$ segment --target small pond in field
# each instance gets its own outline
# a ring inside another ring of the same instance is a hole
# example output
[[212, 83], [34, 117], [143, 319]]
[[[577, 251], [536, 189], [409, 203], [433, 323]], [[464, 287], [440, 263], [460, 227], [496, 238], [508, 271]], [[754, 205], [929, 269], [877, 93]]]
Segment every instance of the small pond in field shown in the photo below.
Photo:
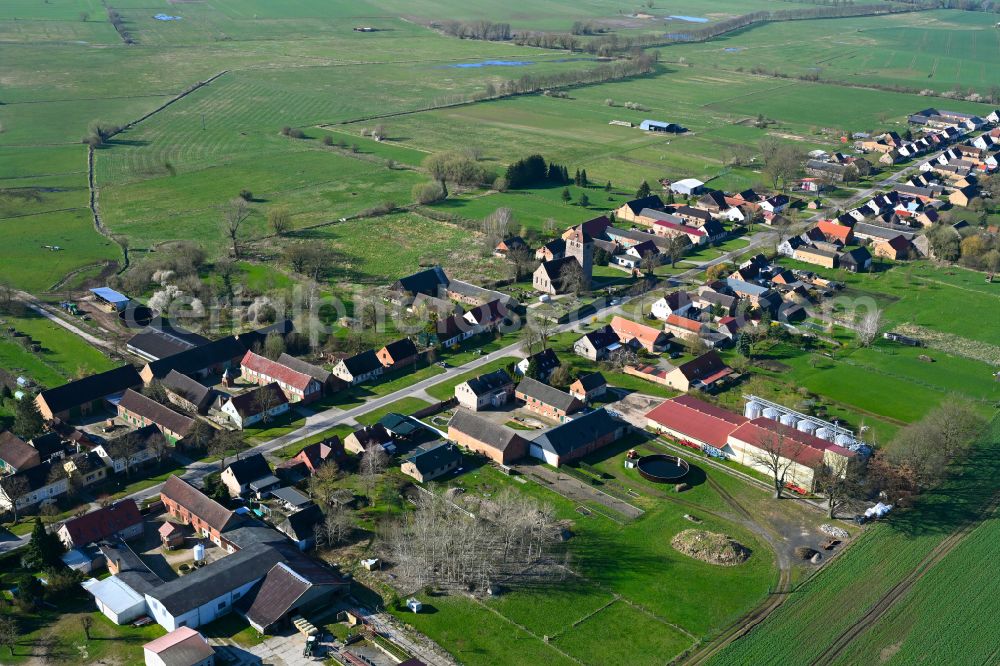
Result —
[[667, 17], [668, 20], [678, 20], [693, 23], [708, 23], [710, 19], [702, 17], [696, 17], [681, 15], [672, 15]]

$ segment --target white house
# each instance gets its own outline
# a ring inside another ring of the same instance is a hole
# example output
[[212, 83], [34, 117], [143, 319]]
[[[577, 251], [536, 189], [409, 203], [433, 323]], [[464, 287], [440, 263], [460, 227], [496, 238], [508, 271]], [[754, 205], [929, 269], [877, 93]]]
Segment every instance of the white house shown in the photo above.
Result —
[[[125, 457], [112, 458], [103, 444], [94, 447], [94, 452], [110, 467], [117, 473], [124, 472], [126, 465]], [[152, 460], [156, 457], [156, 451], [151, 447], [144, 447], [128, 457], [129, 465], [130, 469], [140, 466]]]
[[691, 309], [692, 303], [691, 299], [687, 293], [682, 291], [677, 291], [666, 295], [653, 303], [651, 307], [651, 314], [658, 319], [665, 320], [671, 314], [683, 315]]
[[722, 217], [731, 222], [744, 222], [748, 220], [747, 216], [742, 209], [736, 206], [735, 205], [722, 213]]
[[111, 576], [102, 580], [91, 579], [83, 583], [84, 589], [94, 597], [97, 607], [101, 612], [115, 623], [119, 625], [130, 623], [146, 613], [146, 599], [116, 576]]
[[240, 429], [244, 429], [263, 420], [265, 416], [273, 418], [289, 411], [289, 404], [287, 398], [276, 383], [272, 383], [232, 397], [223, 404], [221, 411]]

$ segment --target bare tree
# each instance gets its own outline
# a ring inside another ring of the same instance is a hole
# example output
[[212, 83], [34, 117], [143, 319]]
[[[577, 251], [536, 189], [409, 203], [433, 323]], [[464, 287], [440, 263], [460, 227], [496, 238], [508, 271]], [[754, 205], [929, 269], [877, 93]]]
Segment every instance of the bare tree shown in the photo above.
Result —
[[7, 647], [9, 650], [12, 658], [20, 635], [17, 619], [10, 615], [0, 615], [0, 645]]
[[882, 313], [879, 308], [875, 307], [868, 310], [858, 323], [855, 332], [859, 346], [863, 347], [867, 347], [871, 345], [877, 337], [882, 324]]
[[240, 258], [241, 229], [251, 214], [251, 210], [248, 204], [244, 199], [238, 197], [231, 200], [223, 214], [222, 221], [222, 227], [226, 237], [230, 240], [233, 258]]
[[326, 512], [323, 522], [316, 527], [315, 533], [317, 546], [321, 547], [332, 548], [344, 543], [353, 531], [354, 525], [350, 512], [342, 508], [331, 507]]
[[507, 258], [514, 267], [515, 281], [519, 281], [526, 275], [530, 275], [535, 263], [534, 257], [529, 248], [523, 245], [518, 245], [508, 251]]
[[227, 460], [231, 452], [238, 458], [240, 452], [248, 446], [239, 432], [231, 431], [219, 431], [209, 444], [208, 449], [208, 455], [220, 457], [220, 469], [225, 469]]
[[121, 461], [122, 466], [127, 478], [129, 478], [133, 467], [136, 463], [135, 457], [145, 449], [145, 443], [140, 436], [133, 432], [112, 440], [108, 442], [106, 449], [109, 456], [113, 461]]
[[269, 225], [274, 234], [279, 236], [283, 236], [291, 230], [292, 226], [292, 222], [291, 215], [286, 207], [275, 207], [268, 210], [267, 216]]
[[574, 294], [579, 296], [585, 285], [585, 278], [580, 264], [575, 261], [568, 261], [561, 267], [559, 275], [559, 282], [561, 291]]
[[660, 263], [660, 259], [659, 254], [648, 250], [641, 258], [641, 266], [644, 272], [648, 275], [652, 275], [655, 269]]
[[367, 448], [361, 458], [359, 471], [362, 484], [366, 491], [366, 495], [374, 505], [374, 490], [378, 482], [380, 476], [385, 470], [389, 462], [389, 458], [384, 449], [380, 445], [374, 444]]
[[834, 519], [838, 508], [856, 496], [858, 488], [857, 480], [851, 472], [850, 458], [842, 456], [832, 456], [828, 463], [820, 466], [815, 472], [814, 476], [818, 490], [826, 495], [827, 501], [828, 517]]
[[15, 523], [18, 519], [18, 502], [24, 498], [31, 490], [27, 481], [23, 476], [12, 474], [0, 478], [0, 489], [10, 503]]
[[685, 234], [679, 234], [670, 238], [667, 250], [671, 263], [671, 267], [675, 267], [677, 262], [684, 254], [687, 249], [691, 244], [690, 240]]
[[553, 235], [558, 227], [558, 222], [553, 218], [549, 217], [544, 220], [543, 225], [543, 233], [547, 236]]
[[270, 413], [280, 402], [278, 395], [280, 389], [275, 385], [267, 385], [257, 389], [254, 401], [255, 408], [261, 416], [261, 422], [265, 424], [269, 423], [274, 416]]
[[482, 230], [484, 234], [486, 244], [490, 250], [494, 249], [500, 241], [507, 237], [508, 231], [514, 220], [511, 209], [506, 207], [502, 207], [497, 209], [483, 220], [482, 225]]
[[805, 444], [785, 436], [784, 432], [780, 428], [776, 430], [761, 430], [758, 440], [750, 451], [750, 456], [754, 463], [772, 477], [776, 499], [781, 499], [786, 485], [786, 480], [790, 472], [796, 464], [796, 460], [805, 449]]
[[333, 498], [340, 489], [338, 484], [341, 477], [340, 469], [333, 461], [329, 461], [317, 469], [308, 480], [308, 491], [311, 497], [322, 506], [330, 508], [333, 504]]
[[529, 356], [533, 354], [535, 345], [541, 343], [541, 336], [540, 332], [533, 322], [527, 321], [522, 327], [519, 334], [522, 342], [527, 348], [527, 352]]

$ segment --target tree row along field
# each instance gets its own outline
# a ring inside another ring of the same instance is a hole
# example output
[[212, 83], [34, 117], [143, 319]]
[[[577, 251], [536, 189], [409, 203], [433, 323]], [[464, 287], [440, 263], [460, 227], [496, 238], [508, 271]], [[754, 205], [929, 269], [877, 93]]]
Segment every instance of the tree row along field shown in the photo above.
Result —
[[[978, 518], [981, 510], [993, 499], [1000, 464], [1000, 418], [995, 418], [977, 441], [967, 460], [956, 464], [951, 477], [920, 499], [914, 508], [894, 513], [889, 520], [872, 528], [842, 556], [794, 592], [781, 608], [750, 634], [727, 648], [712, 662], [720, 664], [742, 663], [783, 664], [782, 655], [795, 654], [800, 663], [811, 663], [874, 604], [909, 574], [948, 536]], [[988, 663], [994, 633], [979, 633], [973, 628], [987, 623], [996, 628], [993, 614], [978, 615], [976, 598], [989, 599], [988, 591], [997, 585], [989, 567], [983, 566], [982, 553], [989, 550], [998, 526], [996, 518], [990, 517], [955, 549], [928, 571], [888, 613], [853, 645], [836, 663], [882, 663], [882, 649], [890, 663], [912, 663], [918, 655], [937, 654], [936, 663]], [[935, 595], [947, 582], [954, 585], [947, 594]], [[962, 631], [942, 632], [944, 628], [962, 627]], [[986, 658], [971, 658], [975, 653]]]

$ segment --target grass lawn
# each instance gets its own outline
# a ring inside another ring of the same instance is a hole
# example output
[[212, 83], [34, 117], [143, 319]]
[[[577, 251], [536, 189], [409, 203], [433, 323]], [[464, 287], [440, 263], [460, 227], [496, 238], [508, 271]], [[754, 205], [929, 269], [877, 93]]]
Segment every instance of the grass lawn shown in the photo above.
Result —
[[304, 425], [306, 419], [294, 407], [287, 412], [279, 416], [268, 423], [259, 423], [244, 430], [245, 440], [251, 443], [262, 443], [280, 437], [296, 430]]
[[[651, 666], [666, 663], [673, 657], [691, 646], [694, 642], [693, 638], [636, 607], [621, 601], [616, 602], [557, 637], [554, 644], [585, 663], [614, 663], [621, 658], [622, 652], [629, 652], [629, 664], [647, 664]], [[611, 637], [620, 637], [642, 643], [642, 651], [625, 650], [618, 639], [612, 641]]]
[[324, 440], [334, 436], [340, 437], [341, 441], [348, 435], [352, 433], [354, 428], [347, 425], [339, 425], [330, 429], [309, 437], [301, 441], [290, 444], [273, 452], [274, 456], [280, 459], [288, 459], [295, 455], [303, 448], [310, 445]]
[[[71, 379], [109, 370], [119, 365], [83, 339], [36, 313], [27, 310], [21, 315], [5, 315], [0, 318], [3, 323], [3, 336], [0, 340], [0, 366], [11, 372], [23, 374], [47, 387], [58, 386]], [[12, 327], [41, 346], [41, 351], [33, 352], [21, 344], [20, 340], [7, 332], [7, 327]]]
[[357, 418], [358, 422], [364, 425], [370, 425], [377, 422], [386, 415], [390, 413], [396, 413], [407, 415], [426, 407], [430, 405], [427, 401], [413, 397], [404, 397], [376, 410], [367, 413]]

